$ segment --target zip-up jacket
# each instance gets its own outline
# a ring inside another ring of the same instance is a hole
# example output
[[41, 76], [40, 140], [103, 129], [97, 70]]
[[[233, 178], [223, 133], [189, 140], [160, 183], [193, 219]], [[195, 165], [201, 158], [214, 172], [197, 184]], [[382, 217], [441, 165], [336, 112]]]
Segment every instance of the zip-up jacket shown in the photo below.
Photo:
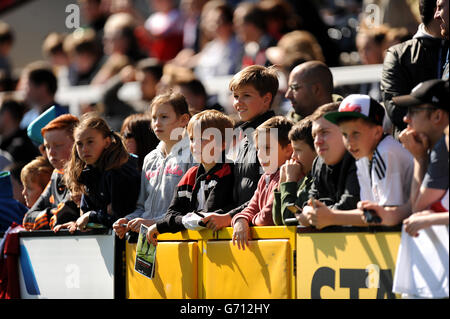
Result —
[[258, 183], [257, 189], [246, 208], [234, 216], [231, 223], [233, 227], [237, 219], [241, 218], [245, 218], [250, 226], [272, 226], [274, 225], [272, 213], [272, 208], [274, 197], [274, 191], [279, 183], [280, 168], [275, 173], [262, 175]]
[[[89, 218], [89, 222], [100, 224], [110, 228], [117, 219], [122, 217], [134, 210], [139, 193], [140, 176], [137, 165], [137, 159], [130, 155], [129, 160], [119, 168], [103, 171], [101, 171], [95, 167], [89, 165], [82, 173], [80, 177], [80, 182], [86, 186], [86, 193], [82, 195], [81, 204], [81, 210], [85, 213], [90, 212]], [[109, 205], [111, 209], [107, 209]]]
[[[186, 229], [182, 222], [183, 216], [191, 212], [197, 211], [208, 212], [216, 211], [220, 209], [227, 211], [235, 207], [234, 203], [231, 201], [232, 195], [234, 178], [233, 173], [233, 164], [227, 163], [218, 163], [206, 173], [203, 165], [198, 165], [190, 168], [180, 181], [177, 188], [172, 202], [164, 218], [156, 223], [159, 234], [169, 232], [175, 233]], [[203, 189], [203, 194], [199, 191]]]
[[242, 131], [242, 138], [239, 144], [237, 156], [234, 162], [234, 173], [235, 179], [233, 187], [233, 200], [237, 206], [236, 208], [229, 212], [222, 209], [215, 212], [218, 213], [229, 213], [232, 217], [244, 209], [248, 204], [255, 192], [260, 178], [262, 176], [263, 172], [257, 157], [257, 152], [252, 133], [257, 127], [270, 118], [276, 116], [272, 109], [250, 121], [243, 123], [237, 128]]

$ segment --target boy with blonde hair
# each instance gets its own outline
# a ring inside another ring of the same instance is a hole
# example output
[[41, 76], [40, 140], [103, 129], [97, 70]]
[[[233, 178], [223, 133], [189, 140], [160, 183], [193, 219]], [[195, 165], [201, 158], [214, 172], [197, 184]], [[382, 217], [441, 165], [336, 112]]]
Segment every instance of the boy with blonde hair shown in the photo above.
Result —
[[206, 212], [213, 211], [231, 206], [230, 201], [232, 197], [233, 173], [233, 164], [225, 162], [225, 130], [233, 128], [233, 120], [226, 115], [216, 110], [207, 110], [194, 115], [190, 121], [187, 128], [190, 140], [190, 148], [195, 161], [201, 163], [190, 168], [179, 182], [173, 200], [164, 217], [151, 226], [147, 233], [147, 240], [157, 246], [157, 234], [169, 232], [175, 233], [186, 229], [199, 230], [205, 226], [201, 220]]
[[40, 156], [35, 159], [23, 167], [20, 177], [23, 185], [23, 194], [27, 207], [30, 209], [37, 200], [49, 182], [54, 168], [45, 156]]

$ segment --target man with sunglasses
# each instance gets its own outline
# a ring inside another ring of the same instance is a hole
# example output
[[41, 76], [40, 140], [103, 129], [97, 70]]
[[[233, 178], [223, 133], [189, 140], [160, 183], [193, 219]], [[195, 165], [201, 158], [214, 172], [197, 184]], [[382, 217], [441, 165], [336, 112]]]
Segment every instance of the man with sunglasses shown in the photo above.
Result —
[[421, 83], [412, 90], [411, 94], [392, 98], [396, 106], [408, 108], [407, 114], [404, 118], [404, 122], [407, 123], [407, 128], [400, 134], [399, 138], [405, 148], [411, 152], [415, 159], [414, 177], [411, 196], [411, 204], [412, 212], [417, 212], [425, 209], [443, 197], [449, 186], [448, 154], [444, 138], [444, 129], [449, 123], [449, 85], [448, 81], [438, 80], [430, 80]]

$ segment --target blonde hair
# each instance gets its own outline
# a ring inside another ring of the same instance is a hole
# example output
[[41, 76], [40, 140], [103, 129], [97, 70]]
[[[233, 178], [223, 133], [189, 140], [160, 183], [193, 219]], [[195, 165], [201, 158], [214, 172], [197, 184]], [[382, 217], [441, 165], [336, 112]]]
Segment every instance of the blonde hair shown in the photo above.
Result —
[[215, 128], [219, 130], [222, 136], [223, 141], [225, 137], [226, 128], [234, 128], [234, 121], [230, 117], [223, 113], [219, 111], [215, 110], [206, 110], [201, 112], [194, 115], [189, 122], [187, 128], [187, 132], [191, 138], [194, 134], [194, 125], [199, 123], [202, 132], [209, 128]]
[[32, 182], [38, 184], [42, 190], [44, 189], [49, 182], [51, 178], [52, 173], [54, 169], [53, 167], [46, 157], [42, 156], [39, 156], [24, 166], [21, 171], [20, 177], [21, 181], [24, 186], [26, 185], [28, 178]]
[[317, 60], [325, 63], [325, 60], [322, 49], [320, 45], [314, 35], [307, 31], [301, 30], [296, 30], [286, 34], [278, 41], [277, 46], [283, 49], [286, 57], [301, 55], [307, 57], [307, 60]]
[[[75, 127], [74, 136], [79, 132], [89, 129], [94, 129], [100, 132], [104, 138], [109, 137], [111, 138], [111, 144], [102, 153], [100, 157], [95, 164], [98, 169], [102, 171], [105, 171], [118, 168], [125, 164], [128, 160], [129, 156], [122, 138], [120, 134], [112, 131], [104, 119], [92, 112], [84, 114], [81, 118], [80, 123]], [[84, 193], [85, 191], [84, 186], [79, 181], [82, 172], [87, 166], [85, 162], [80, 158], [76, 148], [76, 144], [73, 145], [71, 158], [66, 164], [64, 177], [66, 184], [72, 193]]]

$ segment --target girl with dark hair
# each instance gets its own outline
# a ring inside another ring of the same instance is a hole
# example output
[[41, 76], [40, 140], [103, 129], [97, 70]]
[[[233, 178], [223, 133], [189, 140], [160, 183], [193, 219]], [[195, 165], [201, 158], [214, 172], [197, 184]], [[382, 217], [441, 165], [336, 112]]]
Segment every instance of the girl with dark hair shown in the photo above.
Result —
[[147, 114], [139, 113], [137, 114], [132, 114], [125, 119], [122, 125], [121, 134], [125, 141], [125, 145], [128, 152], [137, 156], [138, 158], [138, 165], [139, 171], [141, 171], [145, 156], [157, 147], [159, 140], [151, 129], [151, 117]]

